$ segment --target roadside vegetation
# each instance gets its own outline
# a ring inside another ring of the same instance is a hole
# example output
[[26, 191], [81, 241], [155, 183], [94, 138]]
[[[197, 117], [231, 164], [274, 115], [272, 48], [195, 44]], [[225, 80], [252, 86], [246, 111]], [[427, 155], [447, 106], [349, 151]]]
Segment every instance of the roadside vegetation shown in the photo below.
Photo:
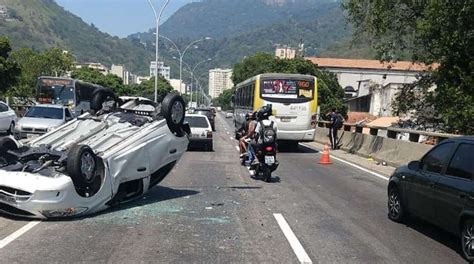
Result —
[[344, 9], [348, 12], [349, 19], [356, 29], [356, 36], [370, 36], [379, 59], [386, 61], [396, 61], [407, 55], [413, 62], [419, 62], [427, 64], [439, 63], [439, 67], [434, 67], [431, 73], [420, 76], [419, 82], [412, 85], [406, 85], [398, 94], [394, 101], [394, 109], [400, 114], [413, 114], [417, 124], [423, 127], [431, 127], [449, 132], [465, 134], [474, 134], [474, 26], [472, 19], [474, 15], [474, 4], [473, 0], [407, 1], [397, 0], [385, 1], [347, 0], [343, 4]]

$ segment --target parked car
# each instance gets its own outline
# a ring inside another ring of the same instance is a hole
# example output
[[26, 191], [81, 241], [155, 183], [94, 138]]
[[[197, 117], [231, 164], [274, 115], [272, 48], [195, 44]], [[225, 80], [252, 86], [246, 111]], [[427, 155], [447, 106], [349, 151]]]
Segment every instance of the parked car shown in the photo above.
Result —
[[16, 125], [16, 131], [20, 137], [28, 137], [34, 135], [39, 135], [44, 134], [53, 129], [56, 128], [73, 119], [73, 116], [69, 108], [61, 105], [47, 104], [41, 104], [39, 105], [31, 106], [27, 111], [23, 117], [19, 119]]
[[91, 100], [91, 108], [96, 114], [87, 113], [23, 145], [12, 136], [0, 138], [0, 211], [13, 215], [32, 218], [50, 218], [80, 216], [97, 212], [118, 204], [141, 196], [166, 177], [186, 150], [188, 143], [189, 126], [184, 124], [185, 104], [181, 96], [173, 93], [166, 96], [160, 105], [148, 99], [132, 98], [120, 101], [114, 96], [114, 104], [104, 104], [110, 93], [97, 92]]
[[226, 111], [225, 116], [227, 118], [233, 118], [233, 112], [231, 111]]
[[185, 116], [185, 123], [189, 124], [191, 130], [189, 147], [201, 147], [209, 151], [213, 151], [213, 134], [211, 125], [206, 115], [193, 114], [189, 114]]
[[214, 112], [210, 109], [206, 108], [198, 108], [200, 109], [195, 109], [194, 114], [204, 115], [208, 118], [212, 128], [212, 131], [215, 131], [215, 116]]
[[474, 174], [474, 136], [448, 139], [443, 141], [434, 147], [419, 161], [413, 161], [408, 164], [397, 169], [390, 178], [388, 189], [388, 217], [392, 220], [398, 222], [404, 221], [407, 215], [412, 215], [432, 223], [460, 237], [461, 247], [465, 258], [470, 261], [474, 261], [474, 184], [473, 180]]
[[1, 132], [5, 132], [10, 135], [13, 134], [15, 128], [15, 124], [17, 120], [17, 116], [13, 110], [5, 103], [4, 102], [0, 102], [0, 130]]

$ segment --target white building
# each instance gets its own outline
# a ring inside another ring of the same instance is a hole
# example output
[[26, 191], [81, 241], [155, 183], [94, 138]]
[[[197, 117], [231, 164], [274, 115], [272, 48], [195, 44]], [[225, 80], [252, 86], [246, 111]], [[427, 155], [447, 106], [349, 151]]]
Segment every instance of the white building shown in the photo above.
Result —
[[94, 69], [100, 71], [103, 75], [107, 75], [109, 73], [109, 69], [107, 67], [100, 63], [90, 62], [86, 63], [79, 63], [75, 65], [76, 70], [77, 69], [84, 68], [89, 68]]
[[181, 88], [180, 85], [180, 80], [178, 79], [170, 79], [169, 81], [171, 86], [172, 86], [174, 90], [182, 94], [184, 94], [186, 91], [186, 84], [183, 82], [181, 82]]
[[136, 76], [136, 78], [135, 83], [137, 84], [141, 84], [142, 82], [150, 80], [150, 77], [148, 76]]
[[[159, 61], [158, 64], [158, 73], [163, 76], [166, 80], [170, 80], [170, 67], [164, 65], [164, 62]], [[150, 77], [155, 76], [156, 74], [156, 61], [151, 61], [150, 66]]]
[[113, 74], [123, 79], [123, 84], [127, 85], [131, 84], [130, 79], [130, 72], [126, 70], [125, 66], [123, 65], [117, 65], [113, 64], [110, 71], [110, 74]]
[[296, 56], [296, 49], [294, 49], [288, 46], [282, 46], [278, 45], [275, 50], [275, 56], [281, 59], [294, 59]]
[[232, 75], [232, 69], [222, 69], [219, 68], [215, 69], [211, 69], [209, 72], [209, 94], [211, 98], [215, 98], [219, 96], [224, 90], [231, 89], [234, 85], [231, 79]]
[[349, 107], [349, 111], [358, 112], [367, 112], [373, 115], [380, 116], [393, 116], [391, 103], [399, 89], [404, 85], [413, 83], [418, 80], [419, 74], [430, 70], [430, 67], [438, 68], [438, 65], [413, 64], [412, 62], [404, 61], [399, 61], [395, 63], [383, 63], [377, 60], [344, 59], [307, 57], [307, 59], [328, 71], [336, 74], [339, 83], [345, 90], [346, 105]]

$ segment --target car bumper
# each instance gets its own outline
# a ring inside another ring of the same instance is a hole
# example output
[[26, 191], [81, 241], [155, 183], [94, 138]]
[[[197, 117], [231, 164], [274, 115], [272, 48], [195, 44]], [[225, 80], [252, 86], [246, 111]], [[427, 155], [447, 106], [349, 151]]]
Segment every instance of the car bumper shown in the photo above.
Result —
[[296, 131], [282, 130], [278, 129], [277, 136], [278, 140], [288, 140], [290, 141], [309, 142], [314, 140], [315, 130], [315, 129], [300, 131], [302, 130]]
[[199, 146], [208, 145], [213, 143], [213, 139], [211, 138], [190, 138], [189, 141], [189, 146]]
[[65, 217], [72, 217], [94, 212], [100, 210], [99, 206], [106, 203], [100, 201], [100, 195], [96, 194], [93, 198], [85, 198], [78, 195], [70, 177], [61, 174], [56, 177], [52, 178], [24, 172], [9, 172], [0, 170], [0, 211], [7, 214], [21, 217], [41, 219]]

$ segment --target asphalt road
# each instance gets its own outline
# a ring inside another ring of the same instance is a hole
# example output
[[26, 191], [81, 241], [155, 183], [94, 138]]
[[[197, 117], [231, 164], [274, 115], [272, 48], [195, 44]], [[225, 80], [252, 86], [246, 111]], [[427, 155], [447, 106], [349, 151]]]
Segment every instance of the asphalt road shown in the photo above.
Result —
[[[320, 153], [302, 146], [295, 152], [278, 153], [279, 167], [271, 184], [251, 178], [248, 170], [238, 164], [237, 142], [233, 139], [231, 121], [219, 115], [216, 123], [217, 131], [214, 135], [214, 152], [193, 151], [187, 152], [169, 176], [142, 199], [87, 218], [64, 221], [43, 221], [0, 249], [0, 263], [44, 263], [89, 262], [131, 263], [144, 262], [201, 262], [210, 263], [233, 262], [254, 262], [299, 263], [305, 251], [312, 263], [463, 263], [456, 238], [429, 224], [416, 220], [410, 220], [407, 225], [393, 223], [387, 219], [386, 202], [386, 180], [379, 178], [337, 161], [333, 165], [323, 166], [317, 164]], [[30, 221], [0, 217], [0, 242]], [[274, 214], [281, 214], [303, 249], [293, 251], [294, 240], [285, 235]]]

